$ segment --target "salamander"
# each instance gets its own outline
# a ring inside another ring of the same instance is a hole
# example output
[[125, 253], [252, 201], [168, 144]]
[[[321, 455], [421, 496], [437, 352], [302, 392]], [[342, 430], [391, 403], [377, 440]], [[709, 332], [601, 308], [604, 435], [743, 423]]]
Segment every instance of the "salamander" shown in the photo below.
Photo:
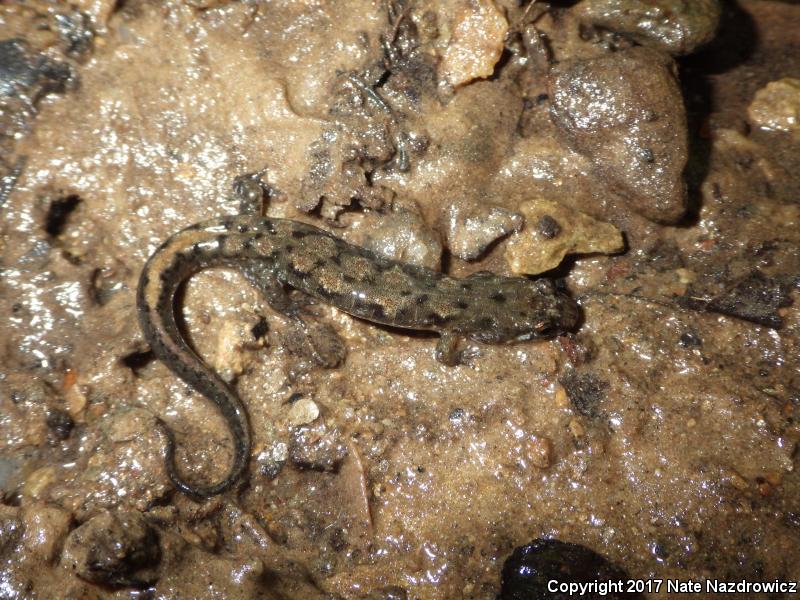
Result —
[[167, 429], [166, 471], [177, 489], [196, 498], [207, 498], [227, 490], [240, 478], [247, 465], [251, 444], [247, 412], [236, 392], [193, 351], [179, 330], [175, 315], [175, 296], [180, 285], [198, 271], [215, 266], [239, 269], [265, 296], [271, 307], [294, 318], [299, 318], [287, 298], [286, 285], [366, 321], [407, 329], [435, 331], [441, 335], [436, 351], [437, 360], [450, 365], [456, 363], [456, 343], [463, 338], [491, 344], [551, 337], [575, 327], [579, 313], [576, 302], [548, 280], [498, 276], [484, 271], [460, 280], [435, 271], [382, 257], [366, 249], [348, 243], [326, 231], [299, 221], [253, 216], [226, 216], [191, 225], [170, 237], [150, 256], [141, 274], [137, 294], [138, 315], [142, 331], [156, 357], [184, 381], [216, 405], [229, 426], [234, 446], [233, 461], [226, 479], [206, 487], [189, 484], [177, 473], [174, 461], [174, 439]]

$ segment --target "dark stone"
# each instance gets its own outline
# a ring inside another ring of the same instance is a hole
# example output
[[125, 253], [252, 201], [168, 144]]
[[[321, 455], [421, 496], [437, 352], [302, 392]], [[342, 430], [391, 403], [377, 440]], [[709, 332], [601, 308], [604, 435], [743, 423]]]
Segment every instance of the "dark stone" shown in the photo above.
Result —
[[[584, 583], [627, 580], [629, 576], [623, 570], [609, 562], [606, 558], [581, 545], [550, 539], [538, 539], [529, 544], [517, 547], [503, 565], [501, 591], [497, 600], [564, 600], [575, 597], [565, 593], [548, 591], [548, 583], [552, 580], [562, 583]], [[612, 600], [625, 598], [640, 599], [641, 594], [623, 593], [609, 593], [602, 596], [598, 593], [590, 593], [580, 596], [586, 600]]]
[[543, 215], [536, 225], [537, 230], [540, 235], [546, 239], [552, 239], [558, 236], [561, 231], [561, 227], [555, 219], [549, 215]]
[[52, 409], [47, 412], [46, 422], [48, 427], [52, 432], [55, 437], [59, 440], [64, 440], [68, 438], [74, 426], [74, 422], [70, 415], [66, 411], [59, 409]]
[[581, 373], [572, 371], [560, 380], [574, 409], [580, 414], [586, 417], [595, 418], [600, 415], [600, 405], [605, 397], [605, 390], [609, 385], [592, 373]]
[[81, 198], [77, 195], [72, 194], [52, 201], [48, 209], [44, 226], [46, 233], [50, 236], [55, 237], [63, 233], [70, 215], [77, 207], [81, 202]]

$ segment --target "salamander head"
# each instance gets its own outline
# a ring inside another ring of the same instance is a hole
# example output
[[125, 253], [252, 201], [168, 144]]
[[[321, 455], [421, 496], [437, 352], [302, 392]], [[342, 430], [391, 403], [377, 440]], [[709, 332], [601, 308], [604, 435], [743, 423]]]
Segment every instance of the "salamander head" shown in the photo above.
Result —
[[580, 315], [576, 302], [566, 294], [556, 289], [552, 281], [547, 279], [531, 280], [520, 278], [499, 278], [495, 280], [496, 287], [488, 292], [488, 299], [480, 305], [481, 315], [472, 321], [472, 329], [467, 333], [470, 338], [480, 342], [491, 343], [511, 342], [553, 337], [571, 330], [578, 324]]

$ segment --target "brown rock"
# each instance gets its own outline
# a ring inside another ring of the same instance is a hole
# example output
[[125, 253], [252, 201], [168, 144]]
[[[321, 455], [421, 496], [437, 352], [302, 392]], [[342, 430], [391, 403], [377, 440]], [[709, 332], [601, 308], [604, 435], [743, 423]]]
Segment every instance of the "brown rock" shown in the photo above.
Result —
[[598, 176], [604, 179], [610, 187], [627, 198], [634, 210], [654, 221], [672, 223], [680, 219], [686, 209], [686, 187], [682, 176], [688, 157], [686, 116], [674, 62], [667, 56], [654, 50], [639, 47], [597, 58], [571, 61], [556, 66], [550, 80], [551, 118], [563, 132], [569, 145], [592, 160]]
[[142, 586], [152, 584], [157, 578], [156, 568], [161, 560], [161, 551], [157, 532], [139, 512], [119, 512], [117, 513], [103, 513], [94, 517], [73, 531], [66, 540], [62, 561], [80, 577], [90, 582], [116, 586]]
[[454, 19], [452, 38], [444, 54], [440, 73], [454, 87], [458, 87], [478, 78], [485, 78], [493, 73], [495, 65], [501, 57], [503, 46], [503, 41], [508, 30], [508, 22], [492, 0], [477, 0], [467, 3], [466, 1]]
[[719, 0], [586, 0], [576, 6], [577, 14], [584, 22], [623, 34], [641, 44], [665, 51], [673, 55], [687, 55], [713, 38], [717, 30], [721, 14], [721, 6]]

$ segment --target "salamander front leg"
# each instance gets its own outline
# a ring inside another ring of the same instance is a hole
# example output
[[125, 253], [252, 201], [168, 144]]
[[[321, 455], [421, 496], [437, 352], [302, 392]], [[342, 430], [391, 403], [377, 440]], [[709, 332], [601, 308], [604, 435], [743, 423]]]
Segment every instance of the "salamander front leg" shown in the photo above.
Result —
[[436, 346], [434, 354], [437, 361], [445, 365], [450, 367], [467, 364], [474, 358], [478, 357], [480, 353], [478, 349], [473, 347], [461, 348], [462, 337], [452, 332], [443, 332]]
[[263, 216], [264, 212], [264, 201], [273, 195], [274, 190], [265, 182], [264, 177], [266, 168], [261, 171], [254, 173], [247, 174], [236, 177], [233, 182], [233, 190], [235, 197], [239, 199], [239, 210], [240, 214], [250, 216]]

